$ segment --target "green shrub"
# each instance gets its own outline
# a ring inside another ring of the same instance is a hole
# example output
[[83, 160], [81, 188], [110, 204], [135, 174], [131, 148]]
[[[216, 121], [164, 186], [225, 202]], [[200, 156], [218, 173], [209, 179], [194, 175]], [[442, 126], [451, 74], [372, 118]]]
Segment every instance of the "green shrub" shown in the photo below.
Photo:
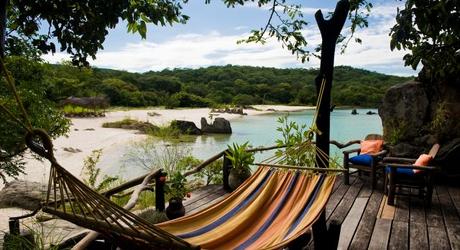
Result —
[[255, 98], [253, 96], [245, 94], [238, 94], [233, 98], [232, 102], [237, 105], [249, 105], [257, 103], [255, 100]]
[[172, 98], [176, 99], [178, 102], [178, 107], [209, 107], [213, 105], [212, 101], [206, 98], [201, 97], [196, 95], [184, 92], [180, 92], [173, 95]]

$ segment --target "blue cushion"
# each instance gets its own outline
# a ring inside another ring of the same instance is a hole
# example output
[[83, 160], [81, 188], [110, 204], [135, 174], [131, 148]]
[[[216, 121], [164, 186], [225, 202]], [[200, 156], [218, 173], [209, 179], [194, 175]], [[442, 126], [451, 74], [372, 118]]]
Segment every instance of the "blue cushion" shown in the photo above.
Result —
[[369, 155], [365, 154], [361, 154], [350, 158], [349, 161], [354, 164], [361, 165], [370, 166], [372, 165], [373, 157]]
[[[399, 174], [409, 176], [411, 176], [415, 174], [413, 170], [414, 169], [406, 168], [396, 168], [396, 173]], [[390, 168], [388, 165], [386, 168], [386, 172], [389, 173], [390, 173]]]

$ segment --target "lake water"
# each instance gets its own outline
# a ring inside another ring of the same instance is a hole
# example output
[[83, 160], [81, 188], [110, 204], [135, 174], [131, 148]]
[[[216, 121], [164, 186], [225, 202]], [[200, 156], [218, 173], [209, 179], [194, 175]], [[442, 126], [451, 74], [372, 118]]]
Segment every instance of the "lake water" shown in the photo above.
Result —
[[[275, 140], [281, 136], [280, 132], [276, 130], [280, 125], [277, 121], [279, 116], [288, 115], [288, 120], [294, 121], [298, 124], [306, 124], [308, 128], [313, 120], [314, 110], [308, 110], [300, 112], [280, 113], [279, 112], [270, 114], [253, 116], [243, 116], [240, 118], [232, 120], [231, 123], [233, 133], [230, 135], [219, 135], [197, 136], [195, 142], [186, 143], [182, 143], [191, 149], [191, 154], [202, 160], [206, 159], [227, 148], [226, 146], [235, 142], [240, 144], [248, 141], [254, 147], [275, 145]], [[351, 140], [362, 139], [368, 134], [373, 133], [382, 134], [382, 126], [380, 117], [377, 115], [366, 115], [366, 111], [378, 112], [374, 109], [358, 109], [358, 115], [351, 115], [351, 110], [347, 109], [336, 109], [331, 114], [331, 139], [344, 143]], [[130, 171], [123, 173], [125, 177], [130, 176], [135, 177], [141, 172], [146, 171], [141, 168], [138, 171], [132, 168], [137, 168], [130, 163]], [[256, 154], [256, 162], [268, 157], [275, 151], [270, 151], [263, 154]], [[331, 155], [336, 155], [341, 157], [341, 150], [332, 145], [331, 148]], [[112, 168], [109, 172], [114, 173], [116, 168]]]
[[[235, 142], [240, 144], [248, 141], [253, 147], [275, 145], [275, 140], [281, 137], [281, 133], [276, 130], [281, 124], [277, 122], [278, 118], [284, 115], [288, 115], [288, 121], [295, 121], [298, 125], [305, 124], [309, 127], [311, 125], [314, 114], [314, 110], [310, 110], [301, 112], [277, 113], [263, 115], [243, 117], [231, 122], [233, 133], [232, 135], [224, 135], [204, 136], [198, 137], [195, 143], [189, 144], [192, 146], [194, 155], [200, 158], [205, 159], [226, 148], [228, 144]], [[358, 110], [359, 115], [351, 115], [351, 110], [345, 109], [343, 110], [335, 110], [331, 114], [331, 139], [344, 143], [350, 140], [360, 139], [371, 133], [382, 134], [382, 127], [379, 115], [367, 115], [365, 114], [369, 109]], [[337, 148], [334, 145], [331, 149], [331, 154], [337, 153]], [[370, 110], [376, 112], [378, 110]]]

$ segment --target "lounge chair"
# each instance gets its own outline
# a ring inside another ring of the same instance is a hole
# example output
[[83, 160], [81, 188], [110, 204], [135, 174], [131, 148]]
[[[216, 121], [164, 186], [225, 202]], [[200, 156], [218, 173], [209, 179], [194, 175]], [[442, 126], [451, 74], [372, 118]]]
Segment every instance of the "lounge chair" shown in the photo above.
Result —
[[[350, 174], [349, 169], [352, 168], [357, 169], [357, 171], [361, 176], [361, 171], [365, 172], [370, 173], [372, 189], [375, 189], [377, 180], [376, 175], [377, 171], [380, 167], [379, 163], [387, 153], [387, 151], [383, 149], [383, 136], [376, 134], [368, 134], [363, 141], [356, 141], [356, 143], [361, 143], [361, 148], [343, 151], [344, 156], [343, 163], [344, 168], [349, 171], [344, 173], [344, 183], [348, 185], [349, 183], [349, 176]], [[373, 150], [371, 152], [367, 152], [369, 148], [367, 148], [368, 144], [372, 144], [375, 142]], [[357, 153], [357, 156], [350, 157], [351, 153]]]
[[417, 159], [390, 157], [385, 157], [383, 163], [387, 166], [385, 170], [386, 171], [385, 178], [385, 191], [388, 195], [388, 205], [394, 205], [394, 198], [396, 194], [401, 195], [412, 195], [409, 193], [403, 193], [401, 188], [405, 187], [418, 189], [418, 196], [425, 198], [425, 204], [429, 206], [431, 203], [433, 188], [432, 178], [433, 172], [439, 168], [432, 166], [428, 166], [430, 159], [434, 159], [441, 145], [437, 144], [434, 144], [428, 154], [423, 154]]

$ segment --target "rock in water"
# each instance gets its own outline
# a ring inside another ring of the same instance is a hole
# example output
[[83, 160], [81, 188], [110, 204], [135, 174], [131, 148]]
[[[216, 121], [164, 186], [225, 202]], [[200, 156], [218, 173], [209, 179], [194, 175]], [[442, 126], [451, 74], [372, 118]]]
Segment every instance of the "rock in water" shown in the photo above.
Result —
[[201, 135], [202, 133], [202, 131], [196, 126], [194, 122], [182, 120], [173, 120], [171, 123], [171, 127], [173, 127], [179, 129], [183, 134], [196, 135]]
[[206, 118], [202, 117], [201, 120], [201, 131], [204, 133], [212, 133], [231, 134], [232, 132], [230, 122], [224, 118], [215, 118], [214, 122], [212, 124], [208, 124]]
[[353, 115], [357, 115], [358, 113], [356, 109], [353, 109], [351, 113]]

